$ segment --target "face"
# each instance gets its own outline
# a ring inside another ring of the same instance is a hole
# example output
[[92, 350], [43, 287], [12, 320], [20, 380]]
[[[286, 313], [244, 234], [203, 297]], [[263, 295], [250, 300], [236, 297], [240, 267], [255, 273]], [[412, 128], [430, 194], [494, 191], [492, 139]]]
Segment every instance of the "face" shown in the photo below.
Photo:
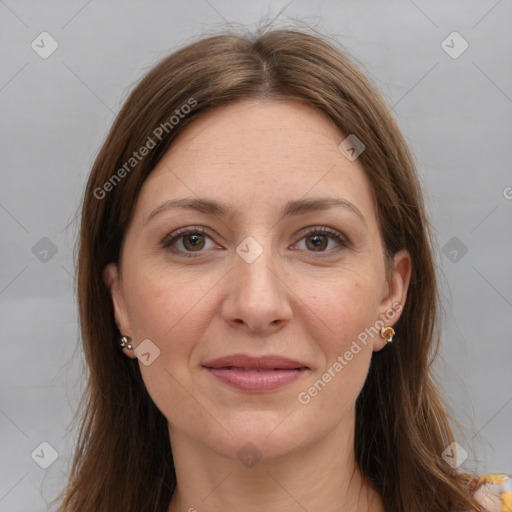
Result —
[[[171, 441], [185, 437], [220, 454], [232, 457], [247, 443], [253, 443], [264, 455], [277, 456], [308, 447], [330, 434], [349, 435], [354, 423], [355, 401], [365, 381], [372, 353], [387, 344], [376, 332], [375, 325], [393, 325], [399, 317], [398, 305], [404, 302], [411, 267], [407, 253], [396, 254], [391, 275], [387, 270], [371, 187], [358, 160], [349, 161], [337, 147], [346, 137], [325, 117], [300, 102], [246, 101], [214, 110], [188, 126], [146, 180], [137, 201], [118, 265], [110, 264], [104, 274], [112, 295], [117, 325], [122, 334], [129, 335], [145, 355], [138, 361], [147, 390], [169, 423]], [[253, 368], [263, 360], [268, 368]], [[134, 353], [125, 349], [126, 356], [135, 357]]]

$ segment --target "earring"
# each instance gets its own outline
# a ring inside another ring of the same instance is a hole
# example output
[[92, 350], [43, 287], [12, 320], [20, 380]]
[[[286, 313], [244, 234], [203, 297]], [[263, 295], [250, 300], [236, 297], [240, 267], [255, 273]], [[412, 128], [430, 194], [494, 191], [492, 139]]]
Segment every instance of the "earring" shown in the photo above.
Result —
[[394, 335], [395, 335], [395, 333], [394, 329], [390, 326], [385, 326], [387, 327], [382, 327], [380, 334], [381, 337], [386, 340], [387, 343], [391, 343]]
[[130, 350], [134, 347], [132, 346], [131, 341], [131, 337], [122, 335], [120, 338], [120, 345], [122, 348], [126, 348]]

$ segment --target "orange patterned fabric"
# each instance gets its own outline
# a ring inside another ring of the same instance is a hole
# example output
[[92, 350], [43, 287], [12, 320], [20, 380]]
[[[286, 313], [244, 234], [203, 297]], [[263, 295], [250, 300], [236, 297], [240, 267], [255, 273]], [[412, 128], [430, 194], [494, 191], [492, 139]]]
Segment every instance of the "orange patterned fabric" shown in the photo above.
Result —
[[498, 473], [484, 475], [480, 477], [475, 477], [470, 483], [470, 487], [474, 494], [475, 499], [484, 507], [485, 512], [512, 512], [512, 478], [505, 474]]

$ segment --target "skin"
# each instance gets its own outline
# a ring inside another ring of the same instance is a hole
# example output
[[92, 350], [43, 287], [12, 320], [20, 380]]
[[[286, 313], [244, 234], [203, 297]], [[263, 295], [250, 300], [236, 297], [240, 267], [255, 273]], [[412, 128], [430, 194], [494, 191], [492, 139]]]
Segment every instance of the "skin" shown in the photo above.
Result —
[[[111, 293], [119, 332], [132, 337], [134, 347], [149, 338], [161, 353], [148, 367], [138, 361], [148, 392], [168, 421], [178, 486], [168, 511], [289, 511], [320, 510], [383, 511], [382, 502], [355, 465], [354, 450], [355, 403], [367, 375], [372, 352], [383, 349], [387, 343], [378, 335], [371, 338], [349, 362], [306, 406], [297, 400], [348, 349], [359, 334], [383, 317], [397, 304], [404, 305], [410, 276], [410, 257], [405, 250], [395, 255], [388, 273], [371, 188], [359, 160], [349, 161], [337, 147], [345, 137], [328, 118], [298, 101], [247, 100], [213, 110], [188, 126], [144, 183], [125, 239], [119, 264], [108, 264], [104, 276]], [[226, 386], [201, 366], [204, 361], [236, 353], [280, 355], [300, 361], [310, 368], [296, 381], [272, 392], [248, 393]], [[212, 198], [233, 210], [231, 215], [212, 214], [185, 208], [165, 208], [146, 220], [161, 203], [174, 198]], [[350, 207], [336, 206], [280, 217], [280, 210], [287, 202], [314, 198], [344, 198], [360, 212], [362, 219]], [[204, 226], [207, 236], [180, 238], [165, 249], [160, 242], [177, 228]], [[235, 249], [248, 235], [255, 239], [264, 252], [250, 264]], [[250, 468], [244, 465], [236, 453], [249, 442], [261, 459]], [[314, 229], [325, 226], [340, 233], [348, 242], [341, 244], [327, 234], [315, 235]], [[386, 325], [394, 325], [400, 316], [399, 312]], [[127, 357], [135, 357], [133, 350], [123, 349]]]

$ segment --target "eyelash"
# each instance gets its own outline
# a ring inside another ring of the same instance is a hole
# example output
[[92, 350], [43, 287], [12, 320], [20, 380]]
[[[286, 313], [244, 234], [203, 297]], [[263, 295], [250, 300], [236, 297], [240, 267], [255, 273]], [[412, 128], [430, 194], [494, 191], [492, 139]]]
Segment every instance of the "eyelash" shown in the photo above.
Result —
[[[192, 227], [181, 228], [165, 236], [160, 245], [164, 249], [173, 250], [171, 247], [177, 241], [188, 235], [194, 234], [205, 235], [211, 239], [208, 230], [200, 226], [190, 226]], [[328, 236], [336, 241], [342, 247], [348, 248], [350, 243], [346, 237], [336, 230], [325, 226], [310, 229], [301, 237], [299, 241], [312, 236], [319, 235]], [[173, 252], [178, 252], [182, 255], [186, 255], [186, 257], [196, 257], [205, 251], [204, 250], [194, 251], [184, 251], [175, 249]], [[313, 253], [318, 252], [319, 254], [332, 252], [334, 250], [332, 249], [325, 251], [307, 251]]]

